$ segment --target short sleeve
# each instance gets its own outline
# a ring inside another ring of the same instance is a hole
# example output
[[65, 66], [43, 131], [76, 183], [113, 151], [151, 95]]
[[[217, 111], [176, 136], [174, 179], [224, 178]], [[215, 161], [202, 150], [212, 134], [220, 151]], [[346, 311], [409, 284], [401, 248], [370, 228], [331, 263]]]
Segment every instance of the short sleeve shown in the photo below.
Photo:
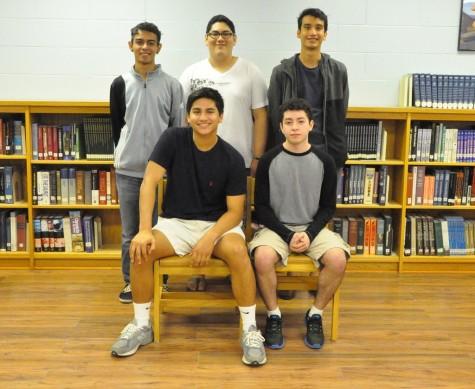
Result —
[[176, 138], [177, 132], [175, 128], [168, 128], [162, 135], [156, 144], [150, 156], [149, 161], [152, 161], [158, 164], [164, 168], [168, 171], [173, 163], [173, 156], [175, 155], [176, 145]]
[[267, 86], [265, 82], [264, 78], [260, 70], [254, 64], [250, 64], [249, 68], [249, 72], [251, 80], [251, 95], [252, 97], [251, 108], [254, 109], [265, 107], [268, 105], [267, 90]]
[[235, 152], [231, 160], [228, 179], [226, 187], [226, 195], [233, 196], [245, 194], [247, 190], [247, 175], [245, 167], [244, 160], [239, 153]]

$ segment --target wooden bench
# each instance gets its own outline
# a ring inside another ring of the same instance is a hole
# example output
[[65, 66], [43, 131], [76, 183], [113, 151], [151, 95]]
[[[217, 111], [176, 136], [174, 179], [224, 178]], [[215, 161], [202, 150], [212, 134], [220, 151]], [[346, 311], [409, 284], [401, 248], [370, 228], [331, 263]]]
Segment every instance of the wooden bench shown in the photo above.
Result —
[[[153, 328], [156, 343], [160, 340], [160, 314], [170, 307], [187, 307], [192, 303], [198, 303], [200, 307], [227, 308], [236, 307], [236, 303], [230, 290], [226, 292], [218, 292], [208, 291], [202, 292], [196, 291], [182, 291], [178, 292], [165, 290], [163, 286], [163, 275], [168, 275], [171, 279], [175, 276], [188, 277], [195, 275], [204, 275], [208, 277], [226, 277], [231, 274], [227, 266], [221, 259], [212, 258], [207, 267], [191, 267], [191, 257], [173, 256], [154, 261], [154, 291], [153, 314]], [[318, 274], [312, 261], [308, 256], [291, 254], [288, 259], [288, 265], [275, 268], [278, 275], [278, 290], [298, 290], [315, 291], [318, 283]], [[333, 297], [331, 311], [331, 340], [336, 340], [338, 336], [340, 291], [338, 288]], [[254, 180], [250, 178], [248, 182], [248, 197], [246, 215], [246, 220], [250, 221], [251, 214], [250, 209], [253, 202]], [[159, 188], [159, 210], [161, 207], [165, 184], [162, 183]], [[246, 230], [247, 240], [253, 236], [249, 221]], [[293, 275], [288, 273], [303, 273], [312, 275]]]

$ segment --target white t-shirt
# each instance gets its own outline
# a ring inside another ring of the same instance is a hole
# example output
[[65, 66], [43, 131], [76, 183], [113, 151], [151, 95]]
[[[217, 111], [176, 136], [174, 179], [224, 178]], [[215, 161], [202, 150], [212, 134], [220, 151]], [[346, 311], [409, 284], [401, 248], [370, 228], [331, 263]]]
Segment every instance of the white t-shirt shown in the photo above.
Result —
[[222, 73], [214, 69], [207, 58], [188, 67], [179, 78], [184, 90], [185, 101], [192, 92], [203, 87], [210, 87], [219, 91], [224, 100], [224, 112], [223, 121], [218, 128], [218, 135], [233, 146], [244, 158], [246, 167], [250, 166], [252, 159], [253, 119], [251, 110], [267, 106], [267, 89], [265, 81], [259, 69], [252, 63], [239, 57], [235, 64], [227, 71]]

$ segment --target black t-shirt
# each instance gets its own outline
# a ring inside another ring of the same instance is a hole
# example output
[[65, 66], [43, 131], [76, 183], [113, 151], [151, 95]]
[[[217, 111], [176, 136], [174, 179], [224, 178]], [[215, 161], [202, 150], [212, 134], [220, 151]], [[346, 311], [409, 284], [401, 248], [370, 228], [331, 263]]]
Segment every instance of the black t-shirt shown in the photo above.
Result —
[[244, 160], [240, 154], [229, 144], [218, 137], [218, 141], [212, 149], [205, 152], [198, 150], [193, 141], [191, 127], [185, 128], [170, 128], [165, 131], [157, 143], [149, 159], [165, 168], [167, 172], [167, 185], [163, 205], [163, 212], [161, 216], [167, 218], [177, 218], [210, 221], [216, 221], [227, 211], [226, 196], [242, 195], [246, 193], [246, 176]]
[[320, 67], [310, 68], [305, 67], [297, 56], [295, 61], [299, 82], [299, 97], [304, 98], [309, 103], [312, 108], [312, 114], [314, 122], [314, 127], [312, 131], [309, 135], [309, 139], [312, 144], [322, 144], [324, 140], [323, 137], [323, 113], [322, 109], [323, 105], [323, 79]]

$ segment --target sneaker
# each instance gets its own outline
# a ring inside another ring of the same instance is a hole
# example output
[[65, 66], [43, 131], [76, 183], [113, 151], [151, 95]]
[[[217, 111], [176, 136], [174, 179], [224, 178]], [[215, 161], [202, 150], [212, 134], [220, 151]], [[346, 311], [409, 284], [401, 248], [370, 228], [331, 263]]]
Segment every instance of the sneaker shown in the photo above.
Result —
[[241, 338], [241, 345], [243, 349], [243, 353], [242, 362], [247, 365], [257, 366], [265, 364], [267, 362], [265, 349], [263, 343], [265, 339], [264, 338], [259, 330], [255, 326], [251, 326], [248, 331], [243, 331]]
[[272, 349], [280, 349], [284, 347], [284, 338], [282, 332], [282, 318], [277, 315], [271, 315], [270, 317], [268, 316], [266, 320], [265, 343], [266, 346]]
[[153, 342], [153, 331], [151, 325], [144, 327], [137, 327], [135, 319], [123, 329], [120, 336], [115, 342], [112, 347], [111, 352], [112, 356], [117, 357], [122, 357], [129, 356], [135, 354], [139, 347]]
[[319, 349], [323, 346], [324, 342], [324, 335], [323, 331], [322, 318], [320, 314], [315, 314], [310, 317], [308, 315], [309, 311], [308, 310], [305, 316], [305, 320], [307, 328], [307, 333], [304, 339], [304, 343], [309, 347], [313, 349]]
[[131, 288], [130, 283], [127, 283], [121, 291], [119, 295], [119, 301], [122, 303], [127, 304], [132, 303], [132, 292]]

